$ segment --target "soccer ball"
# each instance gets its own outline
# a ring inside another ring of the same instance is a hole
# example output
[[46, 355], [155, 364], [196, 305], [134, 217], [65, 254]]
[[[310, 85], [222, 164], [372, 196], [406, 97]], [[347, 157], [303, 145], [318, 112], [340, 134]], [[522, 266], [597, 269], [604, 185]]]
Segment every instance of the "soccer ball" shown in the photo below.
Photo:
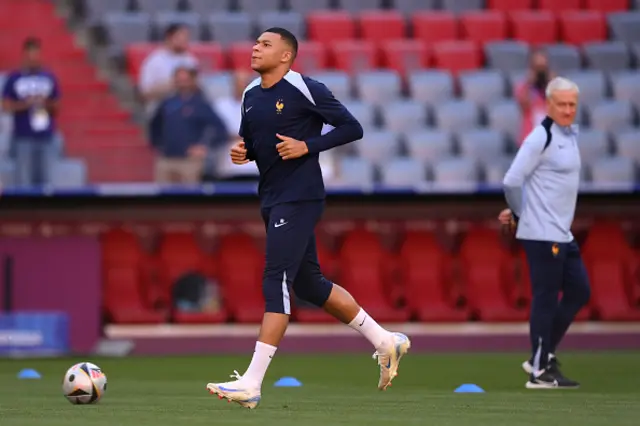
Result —
[[65, 375], [62, 387], [64, 396], [73, 404], [95, 404], [100, 400], [106, 391], [107, 387], [107, 377], [97, 365], [88, 362], [83, 362], [72, 366]]

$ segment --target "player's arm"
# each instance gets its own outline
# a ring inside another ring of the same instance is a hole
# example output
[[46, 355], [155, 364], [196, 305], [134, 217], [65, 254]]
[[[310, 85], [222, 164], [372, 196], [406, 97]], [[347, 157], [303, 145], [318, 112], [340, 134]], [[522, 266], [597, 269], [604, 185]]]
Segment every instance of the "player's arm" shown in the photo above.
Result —
[[305, 141], [310, 154], [317, 153], [361, 139], [363, 136], [363, 129], [361, 125], [342, 103], [338, 101], [327, 87], [320, 82], [307, 80], [307, 85], [315, 102], [312, 106], [313, 110], [323, 118], [324, 122], [335, 128], [323, 135], [311, 138]]
[[546, 133], [542, 127], [536, 127], [527, 137], [522, 144], [504, 178], [503, 185], [506, 200], [511, 210], [515, 220], [517, 221], [522, 212], [523, 186], [525, 181], [534, 171], [539, 164], [546, 140]]
[[246, 159], [250, 161], [255, 161], [256, 157], [255, 152], [253, 145], [253, 141], [250, 135], [248, 124], [245, 117], [245, 110], [244, 99], [241, 106], [241, 119], [240, 128], [238, 134], [244, 142], [244, 148], [246, 151]]

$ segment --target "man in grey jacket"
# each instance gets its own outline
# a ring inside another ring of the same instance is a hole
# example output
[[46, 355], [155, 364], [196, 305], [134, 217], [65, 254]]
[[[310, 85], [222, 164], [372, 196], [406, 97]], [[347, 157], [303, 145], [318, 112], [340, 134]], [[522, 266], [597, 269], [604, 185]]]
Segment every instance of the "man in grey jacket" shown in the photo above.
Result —
[[523, 363], [523, 367], [530, 377], [525, 386], [530, 389], [577, 388], [578, 383], [565, 377], [559, 370], [555, 351], [578, 312], [590, 299], [590, 289], [587, 273], [577, 244], [571, 232], [580, 182], [581, 162], [577, 138], [578, 129], [574, 122], [578, 104], [579, 89], [574, 82], [557, 76], [546, 87], [547, 116], [525, 139], [503, 181], [505, 195], [509, 208], [500, 213], [499, 219], [502, 223], [517, 226], [516, 236], [524, 248], [529, 266], [533, 297], [530, 318], [531, 359]]

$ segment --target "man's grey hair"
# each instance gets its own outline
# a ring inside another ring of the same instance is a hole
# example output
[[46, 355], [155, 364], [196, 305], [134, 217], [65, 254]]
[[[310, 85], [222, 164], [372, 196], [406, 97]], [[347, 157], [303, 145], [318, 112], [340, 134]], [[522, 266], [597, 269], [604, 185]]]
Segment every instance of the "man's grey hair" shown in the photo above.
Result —
[[574, 82], [566, 78], [562, 77], [556, 77], [551, 80], [548, 84], [546, 88], [545, 94], [547, 98], [551, 96], [554, 92], [559, 91], [574, 91], [579, 94], [579, 89], [578, 85]]

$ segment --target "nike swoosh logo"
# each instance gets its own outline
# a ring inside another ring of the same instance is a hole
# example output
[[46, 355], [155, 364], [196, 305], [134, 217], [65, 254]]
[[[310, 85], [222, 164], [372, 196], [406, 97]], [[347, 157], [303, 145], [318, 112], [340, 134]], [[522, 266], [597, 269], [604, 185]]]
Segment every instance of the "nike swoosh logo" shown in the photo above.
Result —
[[362, 326], [366, 320], [367, 317], [365, 315], [365, 317], [361, 323], [360, 322], [359, 326]]
[[287, 224], [289, 222], [286, 222], [282, 223], [277, 223], [273, 225], [275, 226], [273, 227], [278, 228]]
[[249, 112], [253, 107], [254, 106], [249, 106], [251, 107], [246, 108], [245, 112]]

